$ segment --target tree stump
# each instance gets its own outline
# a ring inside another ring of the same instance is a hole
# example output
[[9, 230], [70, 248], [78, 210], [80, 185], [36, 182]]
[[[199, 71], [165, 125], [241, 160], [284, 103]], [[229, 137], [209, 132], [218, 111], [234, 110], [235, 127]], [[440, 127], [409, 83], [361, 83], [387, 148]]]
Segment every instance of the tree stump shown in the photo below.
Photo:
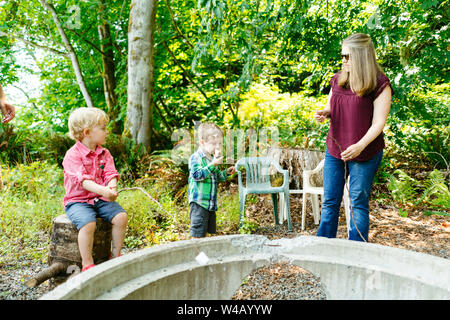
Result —
[[[289, 171], [290, 183], [290, 189], [302, 189], [302, 172], [305, 170], [311, 170], [316, 168], [319, 163], [325, 156], [325, 152], [316, 150], [272, 147], [268, 151], [267, 156], [279, 162], [282, 168]], [[323, 186], [323, 175], [321, 171], [311, 177], [311, 183], [315, 186]]]
[[[53, 221], [53, 225], [51, 238], [51, 242], [49, 246], [49, 250], [48, 261], [49, 267], [42, 271], [28, 282], [27, 286], [32, 287], [36, 286], [48, 279], [52, 278], [55, 285], [62, 283], [73, 273], [78, 273], [81, 268], [81, 257], [78, 246], [78, 231], [75, 225], [69, 219], [66, 214], [56, 217]], [[94, 264], [98, 264], [109, 259], [111, 251], [112, 229], [112, 225], [108, 222], [98, 218], [96, 222], [96, 229], [94, 234], [93, 253]]]

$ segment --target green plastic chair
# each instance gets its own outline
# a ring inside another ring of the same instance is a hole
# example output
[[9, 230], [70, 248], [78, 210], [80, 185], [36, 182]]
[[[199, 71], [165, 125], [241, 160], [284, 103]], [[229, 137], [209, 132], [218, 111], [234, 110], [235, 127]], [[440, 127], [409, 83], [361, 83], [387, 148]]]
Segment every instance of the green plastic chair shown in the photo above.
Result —
[[[285, 202], [289, 231], [292, 231], [292, 227], [290, 213], [289, 188], [289, 174], [288, 170], [283, 170], [279, 164], [273, 159], [266, 157], [248, 157], [237, 160], [235, 167], [238, 174], [239, 192], [239, 228], [242, 228], [242, 217], [245, 213], [245, 206], [246, 196], [249, 194], [271, 194], [273, 203], [274, 211], [275, 224], [279, 224], [278, 213], [278, 193], [284, 193]], [[278, 187], [271, 187], [269, 169], [272, 165], [276, 168], [278, 172], [283, 173], [283, 185]], [[242, 181], [242, 172], [238, 169], [245, 168], [246, 174], [246, 184], [244, 188]]]

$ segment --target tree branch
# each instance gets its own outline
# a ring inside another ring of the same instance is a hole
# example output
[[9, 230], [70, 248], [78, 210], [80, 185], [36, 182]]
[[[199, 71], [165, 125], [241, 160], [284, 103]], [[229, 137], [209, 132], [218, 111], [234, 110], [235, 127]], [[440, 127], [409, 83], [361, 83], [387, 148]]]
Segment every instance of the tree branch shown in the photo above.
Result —
[[100, 53], [101, 55], [105, 55], [105, 54], [100, 48], [90, 41], [86, 39], [81, 35], [77, 32], [75, 30], [69, 29], [69, 31], [70, 31], [80, 38], [82, 40], [92, 47], [94, 49]]
[[[174, 54], [170, 48], [165, 40], [166, 39], [162, 39], [163, 44], [169, 53], [176, 65], [181, 69], [183, 73], [189, 80], [205, 98], [208, 103], [209, 99], [206, 94], [199, 86], [185, 69], [176, 58]], [[156, 23], [158, 31], [158, 32], [162, 33], [161, 32], [160, 26]], [[218, 115], [216, 109], [212, 108], [216, 115]]]
[[72, 64], [75, 73], [76, 79], [84, 98], [86, 103], [88, 107], [94, 107], [92, 99], [87, 89], [76, 54], [63, 28], [55, 9], [52, 4], [49, 3], [45, 0], [39, 0], [42, 6], [48, 10], [51, 14], [65, 46]]
[[183, 33], [182, 33], [177, 24], [175, 20], [175, 18], [173, 12], [171, 8], [168, 0], [165, 0], [166, 5], [168, 9], [169, 13], [171, 17], [172, 25], [173, 23], [174, 28], [178, 34], [182, 37], [191, 48], [193, 48], [193, 46]]
[[168, 130], [171, 135], [173, 131], [169, 124], [163, 115], [160, 109], [157, 104], [156, 102], [154, 105], [161, 119], [165, 125]]
[[20, 41], [24, 43], [44, 50], [49, 51], [58, 55], [64, 56], [65, 58], [69, 58], [69, 54], [67, 52], [63, 52], [46, 46], [40, 45], [34, 42], [27, 40], [24, 38], [18, 35], [14, 34], [10, 34], [0, 31], [0, 36], [4, 36], [7, 37], [11, 36], [12, 37], [16, 40]]

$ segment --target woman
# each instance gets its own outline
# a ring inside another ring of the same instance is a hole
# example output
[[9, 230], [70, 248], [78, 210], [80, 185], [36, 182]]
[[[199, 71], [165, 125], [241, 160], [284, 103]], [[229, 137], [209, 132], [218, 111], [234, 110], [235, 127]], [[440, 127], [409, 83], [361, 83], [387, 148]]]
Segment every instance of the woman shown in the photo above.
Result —
[[330, 118], [330, 128], [326, 142], [327, 148], [323, 172], [324, 188], [324, 200], [322, 205], [321, 220], [317, 235], [330, 238], [336, 238], [339, 210], [344, 190], [346, 166], [349, 177], [349, 190], [352, 210], [349, 233], [349, 240], [368, 241], [369, 223], [369, 197], [373, 180], [382, 158], [384, 145], [383, 131], [390, 108], [393, 91], [389, 79], [385, 76], [377, 62], [374, 47], [370, 37], [366, 34], [358, 33], [350, 36], [343, 41], [341, 55], [343, 63], [343, 69], [334, 75], [331, 81], [331, 88], [328, 98], [326, 108], [315, 113], [313, 118], [322, 123], [326, 118]]

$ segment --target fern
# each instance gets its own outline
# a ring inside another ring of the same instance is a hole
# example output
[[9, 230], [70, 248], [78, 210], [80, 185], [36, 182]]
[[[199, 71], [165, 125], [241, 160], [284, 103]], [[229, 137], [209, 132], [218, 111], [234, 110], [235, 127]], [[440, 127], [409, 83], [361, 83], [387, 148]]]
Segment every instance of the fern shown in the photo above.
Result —
[[393, 199], [403, 204], [410, 202], [417, 197], [417, 192], [416, 190], [418, 183], [415, 179], [412, 178], [400, 168], [393, 173], [398, 175], [398, 179], [393, 175], [391, 175], [390, 180], [388, 185], [388, 189], [392, 192]]
[[434, 205], [441, 206], [448, 208], [450, 207], [450, 192], [443, 175], [439, 170], [433, 170], [423, 184], [425, 189], [421, 197], [417, 200], [416, 204], [429, 202]]
[[404, 205], [408, 203], [412, 203], [415, 206], [423, 204], [439, 207], [450, 208], [450, 192], [446, 181], [442, 173], [437, 170], [432, 171], [424, 182], [421, 184], [402, 170], [399, 169], [394, 172], [397, 176], [391, 175], [390, 180], [387, 188], [392, 192], [392, 196], [394, 200]]

